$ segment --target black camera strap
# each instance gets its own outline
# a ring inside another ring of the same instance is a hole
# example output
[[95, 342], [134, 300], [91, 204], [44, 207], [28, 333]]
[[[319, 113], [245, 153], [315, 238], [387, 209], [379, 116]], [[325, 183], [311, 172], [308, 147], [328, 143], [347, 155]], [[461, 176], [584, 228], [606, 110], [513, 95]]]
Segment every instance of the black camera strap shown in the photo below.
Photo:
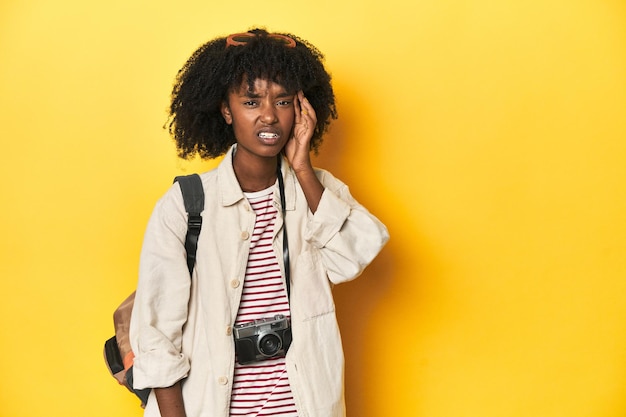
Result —
[[[243, 365], [261, 360], [286, 354], [292, 341], [292, 335], [289, 318], [281, 314], [250, 322], [234, 325], [233, 332], [237, 362]], [[288, 302], [290, 301], [290, 269], [288, 241], [286, 225], [286, 202], [284, 182], [281, 169], [282, 157], [279, 154], [277, 164], [277, 178], [280, 197], [281, 210], [283, 221], [282, 229], [283, 239], [283, 256], [285, 283], [285, 289], [287, 294]]]
[[283, 256], [285, 277], [286, 285], [286, 290], [288, 299], [290, 302], [290, 270], [288, 240], [287, 236], [286, 223], [286, 202], [284, 186], [284, 181], [282, 175], [281, 167], [282, 161], [282, 157], [280, 154], [278, 158], [277, 169], [277, 176], [279, 188], [280, 196], [281, 209], [283, 220]]

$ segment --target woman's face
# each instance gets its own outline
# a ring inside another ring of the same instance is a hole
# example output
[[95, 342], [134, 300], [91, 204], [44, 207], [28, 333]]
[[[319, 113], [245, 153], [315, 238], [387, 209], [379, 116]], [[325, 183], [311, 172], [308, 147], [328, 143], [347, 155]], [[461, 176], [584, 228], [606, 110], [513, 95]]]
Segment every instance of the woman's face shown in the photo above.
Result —
[[291, 136], [295, 117], [294, 106], [295, 93], [288, 92], [280, 85], [268, 80], [256, 79], [251, 90], [245, 78], [240, 87], [228, 94], [227, 102], [222, 103], [221, 111], [226, 123], [232, 125], [235, 137], [238, 144], [238, 153], [243, 151], [253, 156], [263, 158], [274, 157], [279, 154]]

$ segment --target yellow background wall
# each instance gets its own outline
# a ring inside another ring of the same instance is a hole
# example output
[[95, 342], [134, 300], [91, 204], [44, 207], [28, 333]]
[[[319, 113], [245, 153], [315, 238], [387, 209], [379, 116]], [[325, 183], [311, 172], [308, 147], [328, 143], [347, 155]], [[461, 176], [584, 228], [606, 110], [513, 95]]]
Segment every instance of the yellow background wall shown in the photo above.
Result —
[[111, 311], [135, 286], [138, 254], [145, 225], [154, 203], [177, 174], [209, 169], [214, 162], [179, 161], [163, 127], [171, 84], [178, 68], [195, 48], [212, 37], [263, 25], [272, 30], [293, 32], [313, 42], [326, 54], [338, 97], [340, 116], [316, 161], [350, 184], [353, 193], [388, 225], [393, 239], [361, 279], [335, 289], [347, 357], [347, 397], [350, 417], [408, 416], [413, 417], [624, 417], [626, 408], [626, 4], [621, 0], [488, 0], [288, 1], [236, 2], [139, 0], [79, 1], [0, 1], [0, 211], [0, 417], [79, 416], [141, 416], [137, 400], [113, 382], [102, 363], [102, 343], [112, 332]]

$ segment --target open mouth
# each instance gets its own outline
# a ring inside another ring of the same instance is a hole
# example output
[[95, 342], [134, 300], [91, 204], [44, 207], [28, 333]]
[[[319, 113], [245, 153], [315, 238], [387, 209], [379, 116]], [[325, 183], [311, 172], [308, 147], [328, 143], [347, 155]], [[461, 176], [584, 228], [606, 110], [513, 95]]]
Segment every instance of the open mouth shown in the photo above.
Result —
[[262, 139], [267, 139], [269, 140], [274, 139], [278, 139], [279, 137], [280, 136], [276, 133], [270, 132], [261, 132], [257, 135]]
[[259, 132], [258, 132], [257, 136], [262, 144], [269, 146], [277, 145], [280, 141], [282, 137], [278, 131], [270, 130], [264, 130]]

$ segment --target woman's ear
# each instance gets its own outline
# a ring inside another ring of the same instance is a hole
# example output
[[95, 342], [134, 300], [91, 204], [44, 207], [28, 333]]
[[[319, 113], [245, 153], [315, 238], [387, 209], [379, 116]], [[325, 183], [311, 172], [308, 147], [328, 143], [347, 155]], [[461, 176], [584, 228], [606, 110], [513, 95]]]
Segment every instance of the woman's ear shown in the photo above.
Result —
[[231, 125], [232, 123], [232, 116], [228, 105], [224, 100], [221, 105], [221, 112], [223, 117], [227, 124]]

